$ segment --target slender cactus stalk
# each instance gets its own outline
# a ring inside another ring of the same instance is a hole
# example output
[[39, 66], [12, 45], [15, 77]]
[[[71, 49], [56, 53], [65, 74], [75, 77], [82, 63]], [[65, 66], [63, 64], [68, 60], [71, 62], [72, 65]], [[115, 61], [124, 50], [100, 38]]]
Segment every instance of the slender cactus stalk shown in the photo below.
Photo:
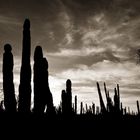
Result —
[[97, 81], [97, 86], [99, 98], [100, 101], [101, 113], [106, 113], [106, 109], [104, 103], [101, 93], [100, 87], [98, 82]]
[[137, 102], [137, 109], [139, 115], [140, 113], [139, 102], [138, 100]]
[[75, 96], [75, 114], [77, 114], [77, 96]]
[[83, 112], [83, 102], [81, 102], [80, 109], [80, 113], [82, 116]]

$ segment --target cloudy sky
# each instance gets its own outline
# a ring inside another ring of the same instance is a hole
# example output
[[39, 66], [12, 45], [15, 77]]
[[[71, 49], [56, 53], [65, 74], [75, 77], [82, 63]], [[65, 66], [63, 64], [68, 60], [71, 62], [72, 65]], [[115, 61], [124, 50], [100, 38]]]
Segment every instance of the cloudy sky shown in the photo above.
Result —
[[105, 81], [112, 97], [114, 95], [113, 90], [117, 83], [120, 83], [121, 101], [123, 101], [124, 106], [130, 106], [131, 110], [136, 110], [136, 100], [140, 100], [140, 65], [137, 65], [137, 51], [140, 47], [140, 1], [138, 0], [63, 0], [0, 0], [0, 74], [0, 88], [2, 88], [2, 62], [3, 48], [4, 44], [9, 43], [12, 45], [15, 65], [14, 66], [14, 80], [16, 87], [16, 93], [18, 94], [19, 77], [21, 57], [22, 41], [22, 27], [25, 18], [29, 18], [31, 22], [32, 48], [32, 54], [31, 59], [33, 65], [33, 58], [34, 50], [37, 45], [41, 45], [43, 49], [44, 55], [49, 60], [50, 85], [54, 98], [55, 106], [60, 102], [61, 89], [65, 89], [65, 82], [67, 79], [71, 79], [73, 84], [73, 94], [78, 96], [78, 100], [90, 104], [94, 102], [99, 106], [99, 102], [96, 85], [96, 81], [100, 82], [102, 88]]

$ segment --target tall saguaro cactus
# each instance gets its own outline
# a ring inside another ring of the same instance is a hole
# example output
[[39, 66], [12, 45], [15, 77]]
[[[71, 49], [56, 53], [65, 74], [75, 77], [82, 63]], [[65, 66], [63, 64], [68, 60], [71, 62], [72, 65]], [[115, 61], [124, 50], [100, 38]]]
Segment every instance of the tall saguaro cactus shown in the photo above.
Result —
[[66, 114], [67, 110], [67, 96], [65, 90], [62, 90], [61, 98], [62, 100], [62, 113], [65, 114]]
[[42, 48], [39, 46], [37, 46], [34, 53], [34, 76], [33, 81], [34, 79], [34, 112], [36, 113], [40, 113], [44, 112], [45, 108], [45, 107], [46, 102], [45, 104], [43, 100], [42, 102], [42, 98], [45, 99], [42, 94], [44, 94], [45, 91], [43, 91], [42, 75], [42, 63], [43, 55]]
[[13, 56], [11, 52], [12, 48], [9, 44], [6, 44], [4, 47], [5, 53], [4, 51], [3, 58], [3, 82], [4, 98], [4, 102], [5, 110], [8, 112], [16, 112], [16, 105], [15, 92], [13, 80], [13, 64], [14, 66], [13, 60]]
[[70, 115], [72, 112], [72, 97], [71, 86], [72, 84], [70, 79], [69, 78], [66, 82], [66, 92], [64, 89], [62, 92], [62, 97], [61, 95], [62, 99], [62, 113], [66, 115]]
[[66, 82], [66, 88], [67, 98], [68, 100], [67, 101], [68, 107], [67, 105], [68, 109], [67, 107], [69, 113], [73, 112], [72, 111], [72, 95], [71, 88], [72, 84], [70, 79], [69, 78]]
[[30, 112], [31, 98], [31, 68], [30, 61], [31, 45], [30, 28], [30, 23], [29, 19], [26, 19], [24, 23], [23, 30], [23, 41], [22, 48], [23, 46], [22, 51], [22, 61], [20, 75], [20, 79], [19, 92], [19, 96], [18, 111], [21, 112], [25, 112], [23, 113]]
[[47, 106], [47, 113], [51, 114], [54, 113], [54, 109], [53, 102], [52, 94], [49, 87], [49, 81], [48, 77], [49, 79], [48, 67], [48, 63], [47, 59], [43, 57], [43, 52], [41, 46], [37, 46], [35, 50], [34, 57], [34, 112], [37, 113], [44, 113], [46, 108], [46, 104]]

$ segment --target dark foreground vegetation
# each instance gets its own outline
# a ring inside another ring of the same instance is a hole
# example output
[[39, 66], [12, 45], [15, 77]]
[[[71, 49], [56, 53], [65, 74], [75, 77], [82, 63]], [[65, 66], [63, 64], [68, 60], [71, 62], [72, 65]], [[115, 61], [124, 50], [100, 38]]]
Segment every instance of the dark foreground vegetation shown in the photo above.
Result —
[[[31, 45], [30, 26], [30, 22], [27, 18], [24, 23], [23, 30], [23, 36], [22, 61], [20, 74], [19, 95], [17, 99], [15, 96], [15, 92], [13, 78], [13, 70], [14, 62], [12, 52], [12, 48], [10, 44], [6, 44], [4, 47], [3, 62], [3, 89], [4, 99], [0, 105], [0, 118], [1, 122], [0, 125], [3, 130], [7, 129], [11, 130], [15, 126], [15, 131], [19, 131], [24, 128], [24, 132], [29, 132], [34, 129], [34, 133], [38, 134], [39, 131], [44, 132], [44, 131], [49, 132], [46, 130], [51, 130], [51, 132], [58, 131], [63, 131], [58, 134], [69, 133], [75, 133], [80, 130], [82, 136], [87, 130], [90, 134], [94, 134], [94, 130], [100, 133], [101, 131], [106, 132], [107, 136], [109, 136], [109, 132], [112, 132], [116, 134], [123, 133], [123, 130], [127, 130], [132, 132], [134, 129], [135, 131], [139, 130], [140, 124], [140, 113], [139, 102], [136, 100], [137, 112], [130, 111], [130, 108], [124, 107], [122, 101], [121, 103], [119, 86], [118, 84], [114, 90], [114, 96], [112, 99], [106, 85], [104, 82], [104, 90], [106, 98], [106, 105], [103, 99], [99, 83], [97, 81], [97, 89], [100, 103], [100, 107], [96, 106], [93, 102], [91, 106], [89, 106], [81, 102], [80, 106], [80, 110], [78, 113], [77, 96], [74, 97], [74, 104], [72, 101], [72, 83], [69, 78], [66, 82], [66, 89], [62, 90], [60, 106], [54, 107], [52, 94], [49, 87], [49, 83], [48, 79], [49, 75], [48, 70], [48, 63], [47, 59], [43, 56], [43, 52], [41, 46], [37, 46], [35, 50], [34, 57], [33, 79], [34, 85], [33, 94], [34, 92], [33, 108], [31, 108], [31, 76], [30, 53]], [[69, 128], [72, 131], [68, 131]]]

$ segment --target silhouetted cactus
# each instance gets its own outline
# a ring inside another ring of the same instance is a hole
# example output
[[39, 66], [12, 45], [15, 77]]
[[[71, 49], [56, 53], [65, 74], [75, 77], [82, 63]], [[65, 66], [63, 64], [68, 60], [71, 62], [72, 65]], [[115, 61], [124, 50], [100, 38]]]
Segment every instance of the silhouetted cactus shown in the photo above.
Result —
[[82, 116], [83, 112], [83, 102], [81, 102], [80, 107], [80, 113]]
[[104, 88], [106, 97], [107, 99], [107, 95], [108, 93], [107, 92], [106, 83], [104, 83]]
[[66, 91], [64, 90], [62, 90], [62, 96], [61, 94], [62, 102], [62, 113], [66, 115], [70, 115], [72, 112], [72, 98], [71, 85], [72, 85], [70, 80], [68, 79], [66, 82]]
[[30, 23], [29, 19], [26, 19], [24, 23], [23, 30], [23, 40], [22, 57], [22, 61], [20, 75], [20, 79], [19, 92], [19, 96], [18, 111], [21, 112], [26, 112], [24, 113], [30, 112], [31, 100], [31, 74], [30, 57], [31, 44], [30, 29]]
[[48, 73], [48, 63], [46, 58], [43, 58], [43, 54], [42, 49], [40, 46], [37, 46], [35, 50], [34, 59], [34, 63], [35, 61], [34, 66], [34, 112], [39, 113], [44, 113], [46, 106], [47, 104], [47, 111], [50, 115], [50, 113], [54, 113], [54, 111], [53, 100], [52, 95], [50, 91], [48, 77], [49, 76]]
[[121, 103], [120, 107], [121, 105], [120, 110], [122, 116], [123, 114], [123, 105], [121, 101]]
[[120, 93], [119, 84], [117, 84], [117, 88], [118, 98], [118, 108], [120, 111]]
[[137, 111], [139, 115], [140, 113], [139, 102], [140, 101], [136, 101], [137, 103]]
[[62, 90], [61, 98], [62, 102], [62, 113], [65, 114], [67, 113], [67, 96], [65, 90]]
[[113, 103], [111, 97], [109, 96], [109, 92], [108, 90], [107, 97], [107, 101], [108, 111], [111, 113], [113, 113], [114, 109], [113, 111], [114, 107], [113, 109]]
[[124, 115], [126, 115], [127, 114], [127, 110], [125, 106], [124, 111]]
[[72, 95], [71, 88], [72, 84], [70, 79], [69, 78], [66, 82], [66, 87], [67, 101], [67, 109], [70, 114], [72, 111]]
[[11, 52], [12, 48], [11, 45], [7, 44], [4, 47], [5, 53], [4, 51], [3, 58], [3, 84], [4, 98], [4, 102], [5, 110], [8, 112], [16, 112], [16, 105], [15, 92], [13, 80], [13, 67], [14, 63], [13, 60], [13, 56]]
[[104, 88], [107, 102], [107, 111], [111, 113], [113, 112], [113, 103], [111, 97], [109, 95], [109, 91], [107, 91], [106, 84], [104, 82]]
[[86, 103], [86, 114], [88, 111], [88, 105]]
[[92, 112], [94, 116], [95, 114], [95, 105], [96, 104], [92, 103]]
[[43, 69], [42, 67], [43, 71], [43, 77], [45, 78], [42, 78], [42, 81], [44, 81], [43, 85], [44, 97], [44, 102], [46, 102], [47, 108], [46, 112], [49, 114], [54, 114], [55, 112], [53, 103], [53, 99], [52, 94], [49, 87], [49, 79], [48, 66], [48, 62], [46, 58], [43, 58]]
[[44, 82], [46, 81], [42, 81], [42, 66], [43, 68], [42, 63], [43, 55], [42, 48], [39, 46], [37, 46], [34, 53], [34, 78], [33, 77], [34, 85], [34, 107], [33, 111], [36, 113], [44, 113], [45, 108], [45, 104], [47, 104], [42, 101], [44, 100], [43, 97], [44, 99], [43, 95], [45, 91], [43, 91], [43, 82]]
[[[119, 92], [115, 87], [114, 92], [115, 92], [114, 99], [114, 112], [116, 113], [120, 113], [120, 97]], [[118, 89], [118, 86], [117, 87]]]
[[100, 87], [98, 82], [97, 81], [97, 86], [99, 98], [100, 101], [101, 113], [104, 113], [102, 114], [106, 113], [106, 109], [104, 103], [101, 93]]
[[77, 96], [75, 96], [75, 114], [77, 114]]

